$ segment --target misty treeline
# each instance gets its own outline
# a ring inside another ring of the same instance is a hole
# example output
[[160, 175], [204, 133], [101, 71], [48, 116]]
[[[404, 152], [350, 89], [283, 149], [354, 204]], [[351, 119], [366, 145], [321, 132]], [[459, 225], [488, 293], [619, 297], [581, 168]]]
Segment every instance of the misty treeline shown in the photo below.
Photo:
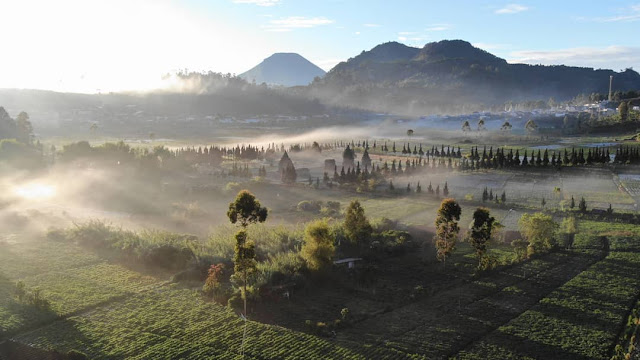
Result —
[[0, 164], [5, 163], [12, 167], [16, 166], [22, 168], [37, 168], [43, 166], [42, 155], [42, 146], [38, 140], [34, 141], [33, 127], [30, 121], [30, 117], [26, 112], [22, 111], [13, 119], [3, 107], [0, 107]]
[[618, 146], [612, 158], [609, 148], [600, 147], [590, 148], [555, 150], [542, 149], [520, 152], [519, 149], [507, 151], [503, 148], [498, 148], [494, 151], [492, 146], [487, 150], [485, 146], [482, 152], [478, 152], [478, 147], [471, 148], [471, 153], [467, 156], [463, 157], [460, 166], [461, 170], [472, 170], [505, 168], [550, 167], [585, 166], [600, 164], [607, 164], [630, 165], [637, 164], [640, 160], [640, 146]]

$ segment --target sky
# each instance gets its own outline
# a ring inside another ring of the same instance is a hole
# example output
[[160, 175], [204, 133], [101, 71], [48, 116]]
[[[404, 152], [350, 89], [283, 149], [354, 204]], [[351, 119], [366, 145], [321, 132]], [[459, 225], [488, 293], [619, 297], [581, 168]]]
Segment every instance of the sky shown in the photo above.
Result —
[[462, 39], [509, 61], [536, 64], [562, 64], [619, 70], [632, 67], [640, 71], [640, 1], [520, 1], [478, 0], [474, 1], [386, 0], [22, 0], [1, 0], [0, 42], [2, 46], [0, 66], [0, 88], [29, 88], [88, 93], [128, 90], [148, 90], [168, 85], [161, 75], [184, 69], [239, 74], [251, 68], [275, 52], [297, 52], [325, 70], [381, 43], [396, 41], [420, 48], [429, 42], [447, 39]]

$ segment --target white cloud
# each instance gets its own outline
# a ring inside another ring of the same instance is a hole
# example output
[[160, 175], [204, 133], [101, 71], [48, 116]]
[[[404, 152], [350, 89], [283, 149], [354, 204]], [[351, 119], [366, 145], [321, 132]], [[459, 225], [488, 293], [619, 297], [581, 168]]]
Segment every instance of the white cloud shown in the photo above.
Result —
[[362, 25], [365, 27], [367, 27], [374, 28], [382, 26], [379, 24], [371, 23], [367, 23]]
[[448, 30], [452, 27], [448, 24], [434, 24], [425, 29], [427, 30], [425, 31], [443, 31]]
[[268, 7], [272, 6], [277, 5], [282, 1], [280, 0], [233, 0], [234, 3], [243, 4], [253, 4], [259, 6]]
[[511, 52], [508, 61], [511, 63], [523, 63], [534, 64], [557, 65], [563, 64], [573, 66], [579, 66], [599, 68], [607, 68], [619, 70], [640, 64], [640, 47], [616, 46], [607, 46], [609, 47], [597, 48], [587, 47], [552, 50], [537, 50], [517, 51]]
[[595, 18], [594, 20], [600, 22], [632, 22], [640, 20], [640, 4], [636, 4], [629, 7], [623, 10], [624, 15], [621, 15], [606, 17]]
[[409, 35], [416, 34], [413, 32], [404, 31], [402, 32], [397, 33], [400, 35], [405, 35], [403, 36]]
[[269, 31], [289, 31], [293, 29], [306, 28], [311, 28], [319, 26], [326, 25], [334, 23], [334, 21], [323, 17], [311, 17], [313, 18], [298, 16], [292, 16], [290, 17], [277, 19], [269, 21], [269, 25], [264, 27]]
[[403, 36], [398, 36], [398, 40], [401, 41], [406, 41], [407, 39], [407, 37]]
[[495, 11], [496, 14], [512, 14], [519, 13], [530, 9], [526, 6], [519, 4], [509, 4]]
[[360, 35], [362, 33], [358, 31], [353, 34], [357, 35]]

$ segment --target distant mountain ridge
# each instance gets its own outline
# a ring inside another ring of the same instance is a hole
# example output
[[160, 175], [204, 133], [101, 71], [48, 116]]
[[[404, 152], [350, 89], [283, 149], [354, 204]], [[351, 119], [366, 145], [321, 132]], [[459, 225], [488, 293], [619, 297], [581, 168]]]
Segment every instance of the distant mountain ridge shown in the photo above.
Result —
[[265, 83], [269, 85], [292, 86], [304, 86], [309, 84], [317, 77], [324, 76], [326, 72], [297, 53], [275, 53], [253, 68], [238, 76], [249, 82], [254, 82], [258, 84]]
[[640, 90], [640, 74], [630, 69], [622, 72], [579, 67], [512, 64], [463, 40], [444, 40], [427, 44], [422, 48], [415, 48], [396, 42], [388, 42], [377, 46], [335, 66], [322, 78], [310, 85], [310, 94], [329, 104], [354, 107], [377, 111], [386, 111], [411, 114], [420, 114], [432, 112], [444, 112], [459, 105], [490, 104], [499, 104], [511, 101], [538, 100], [548, 100], [551, 96], [557, 100], [570, 99], [581, 93], [608, 93], [609, 76], [614, 75], [614, 90]]

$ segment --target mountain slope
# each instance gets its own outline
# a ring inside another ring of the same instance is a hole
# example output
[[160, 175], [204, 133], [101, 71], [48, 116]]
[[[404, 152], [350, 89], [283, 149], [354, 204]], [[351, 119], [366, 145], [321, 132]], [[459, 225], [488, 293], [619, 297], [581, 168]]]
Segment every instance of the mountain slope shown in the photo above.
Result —
[[325, 75], [325, 71], [298, 54], [294, 53], [275, 53], [253, 68], [238, 76], [250, 82], [254, 81], [258, 84], [265, 83], [269, 85], [294, 86], [302, 86], [307, 85], [313, 81], [315, 77], [320, 77]]
[[632, 70], [622, 72], [565, 66], [549, 66], [518, 64], [510, 64], [504, 60], [461, 40], [446, 40], [426, 44], [422, 49], [410, 47], [394, 42], [379, 45], [337, 65], [321, 79], [314, 81], [309, 90], [312, 95], [329, 104], [409, 114], [421, 114], [435, 112], [451, 112], [460, 106], [501, 104], [510, 101], [537, 100], [548, 100], [551, 96], [557, 100], [566, 100], [582, 93], [608, 93], [609, 76], [614, 75], [614, 90], [640, 89], [640, 74]]

